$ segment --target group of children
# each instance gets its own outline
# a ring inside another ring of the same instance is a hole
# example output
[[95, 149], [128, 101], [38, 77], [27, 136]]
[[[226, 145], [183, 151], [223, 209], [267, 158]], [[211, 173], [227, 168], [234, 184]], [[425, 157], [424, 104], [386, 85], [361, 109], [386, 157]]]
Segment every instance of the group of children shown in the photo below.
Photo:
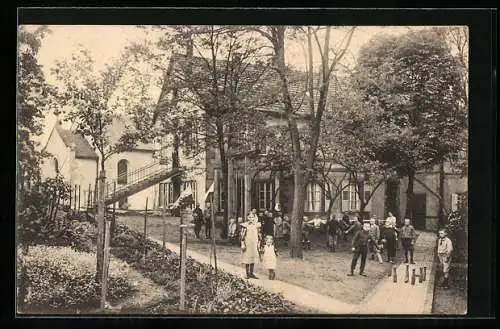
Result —
[[[366, 276], [364, 270], [368, 253], [371, 253], [371, 258], [383, 263], [381, 254], [385, 249], [387, 257], [387, 262], [394, 263], [397, 243], [400, 239], [404, 250], [405, 262], [414, 264], [414, 246], [417, 235], [410, 219], [405, 218], [402, 226], [398, 228], [396, 218], [389, 212], [385, 221], [378, 221], [375, 215], [368, 220], [361, 223], [356, 216], [346, 218], [345, 213], [342, 218], [332, 215], [328, 221], [317, 218], [309, 220], [305, 216], [302, 225], [302, 243], [305, 248], [310, 249], [311, 242], [309, 236], [309, 231], [325, 226], [328, 238], [327, 243], [331, 251], [335, 251], [339, 238], [352, 234], [352, 246], [353, 256], [348, 276], [353, 276], [359, 259], [361, 259], [359, 271], [359, 275]], [[279, 211], [275, 213], [268, 211], [258, 214], [254, 208], [247, 216], [247, 220], [231, 218], [229, 223], [228, 234], [230, 243], [235, 245], [240, 244], [243, 256], [243, 261], [246, 265], [247, 278], [257, 278], [253, 272], [255, 262], [260, 261], [265, 269], [269, 271], [269, 279], [275, 279], [278, 253], [277, 245], [282, 242], [286, 245], [289, 241], [290, 235], [290, 220]], [[448, 273], [453, 246], [450, 239], [446, 237], [446, 232], [443, 228], [439, 233], [439, 240], [437, 250], [443, 274], [443, 286], [448, 287]]]

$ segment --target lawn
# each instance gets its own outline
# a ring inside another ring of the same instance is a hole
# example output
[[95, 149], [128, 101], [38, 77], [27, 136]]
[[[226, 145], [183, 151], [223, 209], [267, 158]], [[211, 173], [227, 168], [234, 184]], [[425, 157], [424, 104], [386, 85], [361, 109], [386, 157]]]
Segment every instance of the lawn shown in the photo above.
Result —
[[467, 292], [465, 288], [461, 286], [454, 276], [454, 269], [460, 266], [464, 267], [466, 264], [452, 264], [450, 272], [450, 277], [449, 288], [445, 289], [439, 285], [437, 280], [434, 291], [434, 297], [432, 309], [432, 314], [443, 315], [463, 315], [467, 313]]
[[[347, 277], [352, 256], [349, 241], [342, 242], [336, 253], [327, 252], [324, 234], [312, 234], [311, 238], [313, 242], [311, 250], [304, 251], [304, 260], [291, 259], [287, 248], [281, 247], [277, 272], [277, 279], [309, 289], [315, 292], [329, 296], [346, 303], [359, 303], [370, 293], [380, 280], [386, 276], [390, 268], [389, 263], [379, 264], [375, 261], [368, 260], [365, 271], [368, 277], [364, 277], [357, 275], [353, 277]], [[235, 265], [240, 265], [240, 250], [238, 246], [230, 246], [219, 240], [217, 246], [217, 260]], [[179, 218], [169, 217], [166, 220], [166, 241], [172, 243], [179, 243]], [[188, 248], [208, 256], [210, 252], [210, 243], [207, 239], [197, 240], [191, 230], [188, 235]], [[161, 241], [163, 234], [163, 222], [160, 217], [150, 216], [148, 220], [148, 235]], [[140, 216], [122, 216], [117, 219], [118, 224], [124, 224], [139, 232], [143, 232], [144, 218]], [[255, 266], [257, 275], [265, 278], [266, 274], [259, 264]], [[215, 237], [219, 237], [218, 229]]]

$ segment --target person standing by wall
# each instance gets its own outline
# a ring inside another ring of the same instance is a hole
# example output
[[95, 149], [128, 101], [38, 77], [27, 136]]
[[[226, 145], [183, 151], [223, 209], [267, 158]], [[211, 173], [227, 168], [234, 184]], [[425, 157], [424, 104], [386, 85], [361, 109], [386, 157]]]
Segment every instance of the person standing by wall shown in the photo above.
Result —
[[257, 279], [253, 272], [254, 270], [254, 264], [259, 261], [259, 255], [261, 231], [261, 224], [257, 221], [255, 216], [250, 216], [250, 214], [247, 218], [247, 222], [241, 224], [242, 228], [241, 233], [241, 239], [242, 261], [246, 268], [246, 278], [248, 279], [252, 278]]
[[200, 233], [202, 225], [203, 219], [203, 213], [201, 209], [199, 204], [197, 203], [195, 208], [193, 211], [193, 218], [195, 226], [194, 229], [196, 238], [200, 239]]
[[346, 274], [349, 276], [353, 276], [356, 265], [359, 258], [361, 256], [360, 270], [359, 274], [363, 276], [367, 276], [364, 272], [368, 250], [368, 244], [373, 242], [369, 232], [370, 227], [368, 223], [365, 223], [360, 231], [356, 232], [353, 238], [352, 243], [352, 251], [354, 252], [351, 264], [350, 273]]
[[448, 281], [448, 275], [451, 262], [451, 255], [453, 248], [452, 241], [447, 237], [447, 233], [445, 229], [440, 229], [438, 233], [439, 237], [437, 247], [437, 252], [443, 277], [441, 285], [446, 288], [449, 288]]
[[413, 258], [414, 249], [414, 245], [416, 238], [416, 232], [414, 228], [410, 223], [410, 219], [406, 218], [405, 217], [403, 226], [400, 230], [401, 239], [403, 248], [404, 248], [405, 258], [405, 263], [408, 263], [409, 257], [408, 259], [408, 254], [410, 257], [410, 262], [411, 264], [415, 264]]

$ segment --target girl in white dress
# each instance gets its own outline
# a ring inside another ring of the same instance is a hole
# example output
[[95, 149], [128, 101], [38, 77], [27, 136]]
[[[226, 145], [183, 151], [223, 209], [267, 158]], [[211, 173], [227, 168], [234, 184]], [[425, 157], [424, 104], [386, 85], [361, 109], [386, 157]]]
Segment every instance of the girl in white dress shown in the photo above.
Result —
[[263, 248], [263, 255], [262, 259], [263, 267], [269, 271], [269, 278], [270, 280], [274, 280], [276, 275], [275, 272], [276, 267], [277, 263], [277, 249], [276, 249], [274, 244], [273, 237], [269, 235], [265, 237], [265, 244]]
[[241, 224], [242, 228], [241, 233], [241, 239], [242, 261], [246, 268], [246, 275], [247, 279], [257, 279], [253, 272], [254, 270], [254, 265], [259, 259], [260, 234], [260, 230], [261, 224], [257, 220], [255, 216], [248, 215], [247, 222]]

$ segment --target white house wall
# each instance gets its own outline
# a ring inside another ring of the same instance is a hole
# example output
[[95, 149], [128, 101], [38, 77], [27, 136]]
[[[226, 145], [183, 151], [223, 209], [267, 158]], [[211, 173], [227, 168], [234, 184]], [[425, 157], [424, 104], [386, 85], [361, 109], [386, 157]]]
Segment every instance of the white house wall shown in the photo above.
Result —
[[[128, 160], [127, 173], [128, 173], [145, 166], [153, 162], [152, 152], [140, 151], [128, 151], [117, 154], [114, 154], [107, 159], [105, 164], [106, 176], [107, 181], [111, 182], [117, 179], [118, 170], [117, 169], [118, 162], [123, 159]], [[128, 205], [128, 209], [137, 210], [144, 210], [146, 203], [146, 199], [148, 199], [148, 208], [151, 209], [156, 205], [158, 196], [157, 197], [158, 187], [159, 186], [155, 185], [128, 197], [127, 201]], [[118, 202], [116, 206], [118, 209]]]
[[70, 149], [65, 145], [62, 139], [54, 129], [51, 134], [47, 143], [46, 152], [48, 152], [54, 157], [49, 157], [44, 159], [41, 167], [41, 172], [42, 178], [52, 178], [56, 176], [56, 170], [55, 170], [53, 158], [57, 158], [60, 173], [64, 178], [69, 183], [71, 178], [70, 171], [72, 162]]
[[92, 189], [94, 189], [96, 174], [97, 176], [97, 160], [93, 159], [86, 159], [76, 158], [73, 164], [73, 168], [71, 177], [71, 181], [72, 185], [80, 185], [82, 189], [88, 190], [89, 183], [91, 185]]

